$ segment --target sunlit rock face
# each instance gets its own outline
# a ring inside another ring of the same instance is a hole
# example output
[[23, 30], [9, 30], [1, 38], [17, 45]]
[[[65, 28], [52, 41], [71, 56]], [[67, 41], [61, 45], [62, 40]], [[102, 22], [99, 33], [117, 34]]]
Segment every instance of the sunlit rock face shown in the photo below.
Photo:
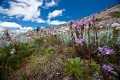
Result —
[[6, 46], [10, 44], [10, 43], [23, 42], [28, 42], [33, 41], [32, 37], [34, 37], [34, 33], [33, 30], [29, 30], [25, 32], [21, 32], [19, 33], [16, 31], [8, 29], [5, 29], [1, 31], [0, 36], [0, 47]]
[[6, 46], [10, 44], [10, 42], [5, 40], [0, 40], [0, 48], [4, 46]]
[[99, 13], [98, 18], [102, 19], [100, 18], [105, 19], [111, 18], [111, 15], [109, 15], [110, 13], [115, 12], [120, 12], [120, 5], [118, 5], [120, 4], [116, 5], [112, 7], [106, 9], [100, 12]]

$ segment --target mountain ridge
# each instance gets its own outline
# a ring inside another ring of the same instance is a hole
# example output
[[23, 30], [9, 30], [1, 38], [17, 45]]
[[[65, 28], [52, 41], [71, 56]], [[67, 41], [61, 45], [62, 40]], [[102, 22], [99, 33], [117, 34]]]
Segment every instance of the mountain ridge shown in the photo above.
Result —
[[[120, 4], [116, 4], [116, 5], [111, 6], [105, 9], [98, 12], [96, 13], [98, 14], [97, 18], [100, 19], [104, 20], [107, 19], [113, 18], [111, 14], [111, 13], [115, 14], [113, 13], [118, 12], [118, 15], [120, 15]], [[76, 21], [80, 21], [78, 20], [89, 18], [90, 16], [91, 15], [85, 17], [75, 20]], [[66, 23], [59, 26], [65, 26], [69, 23], [68, 22]], [[120, 18], [120, 17], [119, 16], [119, 18]]]

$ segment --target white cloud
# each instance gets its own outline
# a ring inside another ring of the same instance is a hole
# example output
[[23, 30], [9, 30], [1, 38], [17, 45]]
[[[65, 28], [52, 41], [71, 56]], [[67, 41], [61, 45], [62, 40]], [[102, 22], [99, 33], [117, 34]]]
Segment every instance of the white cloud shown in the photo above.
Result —
[[[55, 20], [51, 21], [51, 17], [52, 18], [59, 16], [62, 16], [63, 12], [64, 10], [65, 12], [65, 9], [57, 10], [52, 11], [54, 12], [49, 12], [47, 18], [49, 19], [47, 20], [46, 21], [40, 18], [41, 12], [42, 11], [38, 8], [43, 6], [43, 0], [17, 0], [15, 1], [11, 1], [7, 2], [9, 3], [9, 8], [4, 8], [0, 6], [0, 13], [1, 13], [5, 14], [9, 16], [9, 18], [13, 18], [15, 17], [19, 19], [21, 19], [25, 21], [30, 21], [40, 23], [45, 23], [55, 25], [63, 24], [67, 22], [63, 21]], [[58, 4], [59, 0], [51, 0], [51, 2], [46, 2], [44, 7], [48, 8], [54, 6]], [[17, 28], [22, 26], [14, 22], [1, 22], [3, 27], [3, 23], [5, 24], [4, 27], [7, 26], [5, 27], [10, 27], [11, 24], [14, 29], [16, 25]]]
[[0, 27], [7, 28], [20, 28], [21, 26], [21, 25], [14, 22], [0, 22]]
[[52, 20], [54, 21], [49, 21], [48, 24], [53, 25], [58, 25], [67, 23], [68, 22], [64, 21]]
[[47, 8], [52, 7], [57, 5], [57, 3], [53, 0], [50, 1], [52, 2], [46, 2], [44, 8]]
[[33, 30], [32, 27], [23, 27], [19, 24], [14, 22], [4, 22], [0, 21], [0, 32], [1, 34], [5, 27], [6, 28], [16, 28], [16, 30], [11, 30], [17, 34], [18, 33], [28, 32], [26, 31], [30, 30]]
[[20, 27], [19, 29], [13, 30], [11, 31], [14, 32], [17, 36], [17, 34], [24, 33], [25, 33], [29, 30], [33, 30], [32, 27]]
[[7, 13], [5, 12], [9, 10], [7, 9], [5, 9], [0, 6], [0, 13]]
[[65, 21], [54, 20], [52, 22], [51, 19], [52, 18], [59, 16], [62, 16], [64, 10], [65, 12], [65, 9], [64, 9], [60, 9], [62, 10], [55, 10], [52, 12], [48, 13], [48, 20], [46, 22], [48, 23], [46, 24], [55, 25], [65, 24], [67, 22]]
[[62, 14], [64, 10], [65, 12], [65, 9], [60, 9], [62, 10], [55, 10], [52, 12], [48, 13], [48, 20], [50, 20], [50, 19], [55, 17], [63, 15]]
[[21, 27], [18, 29], [27, 31], [29, 30], [32, 30], [32, 27]]
[[29, 30], [33, 30], [33, 28], [31, 27], [21, 27], [15, 31], [13, 32], [20, 33], [24, 33], [28, 31]]
[[43, 23], [47, 22], [46, 21], [42, 19], [38, 18], [33, 20], [32, 21], [32, 22]]
[[45, 21], [44, 20], [39, 18], [38, 20], [37, 18], [37, 23], [45, 23]]
[[24, 21], [28, 21], [31, 20], [31, 21], [35, 19], [38, 19], [38, 22], [40, 22], [38, 18], [40, 17], [40, 12], [39, 7], [42, 6], [43, 2], [43, 0], [16, 0], [16, 2], [12, 1], [9, 1], [9, 3], [10, 7], [7, 9], [2, 9], [4, 8], [0, 7], [0, 13], [3, 13], [8, 15], [9, 16], [16, 16], [16, 18], [21, 18], [21, 16]]
[[21, 30], [17, 30], [19, 29], [12, 31], [17, 34], [21, 33], [25, 33], [27, 31]]
[[0, 26], [0, 32], [4, 31], [3, 30], [2, 26], [1, 28]]

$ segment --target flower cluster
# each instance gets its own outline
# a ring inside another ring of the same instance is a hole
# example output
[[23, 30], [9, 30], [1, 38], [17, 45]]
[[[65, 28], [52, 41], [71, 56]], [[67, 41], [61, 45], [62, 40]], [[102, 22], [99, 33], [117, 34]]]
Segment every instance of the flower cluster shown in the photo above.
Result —
[[120, 24], [115, 22], [110, 26], [117, 29], [118, 30], [120, 30]]
[[81, 38], [77, 38], [76, 40], [75, 38], [75, 42], [81, 45], [83, 45], [84, 41], [85, 40]]
[[11, 55], [15, 54], [16, 50], [15, 49], [11, 49], [10, 54], [13, 54]]
[[73, 26], [76, 27], [80, 27], [84, 25], [84, 20], [79, 20], [81, 21], [74, 22]]
[[114, 50], [107, 47], [108, 46], [104, 46], [102, 47], [98, 47], [97, 51], [98, 49], [102, 55], [114, 54], [116, 52]]
[[102, 65], [102, 69], [106, 71], [110, 72], [114, 69], [109, 65], [104, 65], [106, 64]]
[[96, 18], [97, 20], [98, 14], [94, 14], [90, 16], [90, 21], [94, 21]]
[[89, 28], [89, 26], [94, 24], [94, 20], [96, 19], [97, 14], [92, 14], [94, 15], [91, 15], [89, 20], [85, 19], [79, 20], [81, 21], [75, 21], [77, 22], [73, 21], [68, 22], [71, 24], [72, 24], [72, 26], [79, 28], [77, 29], [84, 27], [85, 28]]

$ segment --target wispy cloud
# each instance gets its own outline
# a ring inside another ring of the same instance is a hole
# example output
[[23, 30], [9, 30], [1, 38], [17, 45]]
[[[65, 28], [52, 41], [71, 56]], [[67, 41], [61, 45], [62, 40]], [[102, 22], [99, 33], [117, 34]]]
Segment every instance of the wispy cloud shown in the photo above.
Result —
[[65, 12], [65, 9], [64, 9], [60, 9], [62, 10], [55, 10], [52, 12], [50, 12], [49, 11], [48, 16], [47, 24], [54, 25], [58, 25], [66, 23], [66, 21], [62, 21], [56, 20], [51, 21], [51, 18], [58, 17], [58, 16], [62, 16], [64, 10]]
[[57, 4], [58, 3], [53, 0], [50, 1], [52, 2], [46, 2], [44, 7], [42, 8], [47, 8], [48, 9], [50, 7], [56, 6]]
[[0, 26], [4, 28], [20, 28], [21, 26], [21, 25], [14, 22], [0, 22]]
[[36, 18], [38, 19], [33, 19], [32, 22], [42, 23], [46, 23], [46, 21], [40, 18]]
[[32, 30], [32, 27], [21, 27], [18, 29], [25, 30]]
[[54, 21], [49, 21], [48, 24], [53, 25], [58, 25], [68, 23], [65, 21], [53, 20]]
[[63, 11], [65, 11], [65, 9], [60, 9], [62, 10], [54, 10], [53, 12], [49, 12], [48, 15], [48, 20], [50, 20], [50, 19], [58, 16], [62, 16]]

